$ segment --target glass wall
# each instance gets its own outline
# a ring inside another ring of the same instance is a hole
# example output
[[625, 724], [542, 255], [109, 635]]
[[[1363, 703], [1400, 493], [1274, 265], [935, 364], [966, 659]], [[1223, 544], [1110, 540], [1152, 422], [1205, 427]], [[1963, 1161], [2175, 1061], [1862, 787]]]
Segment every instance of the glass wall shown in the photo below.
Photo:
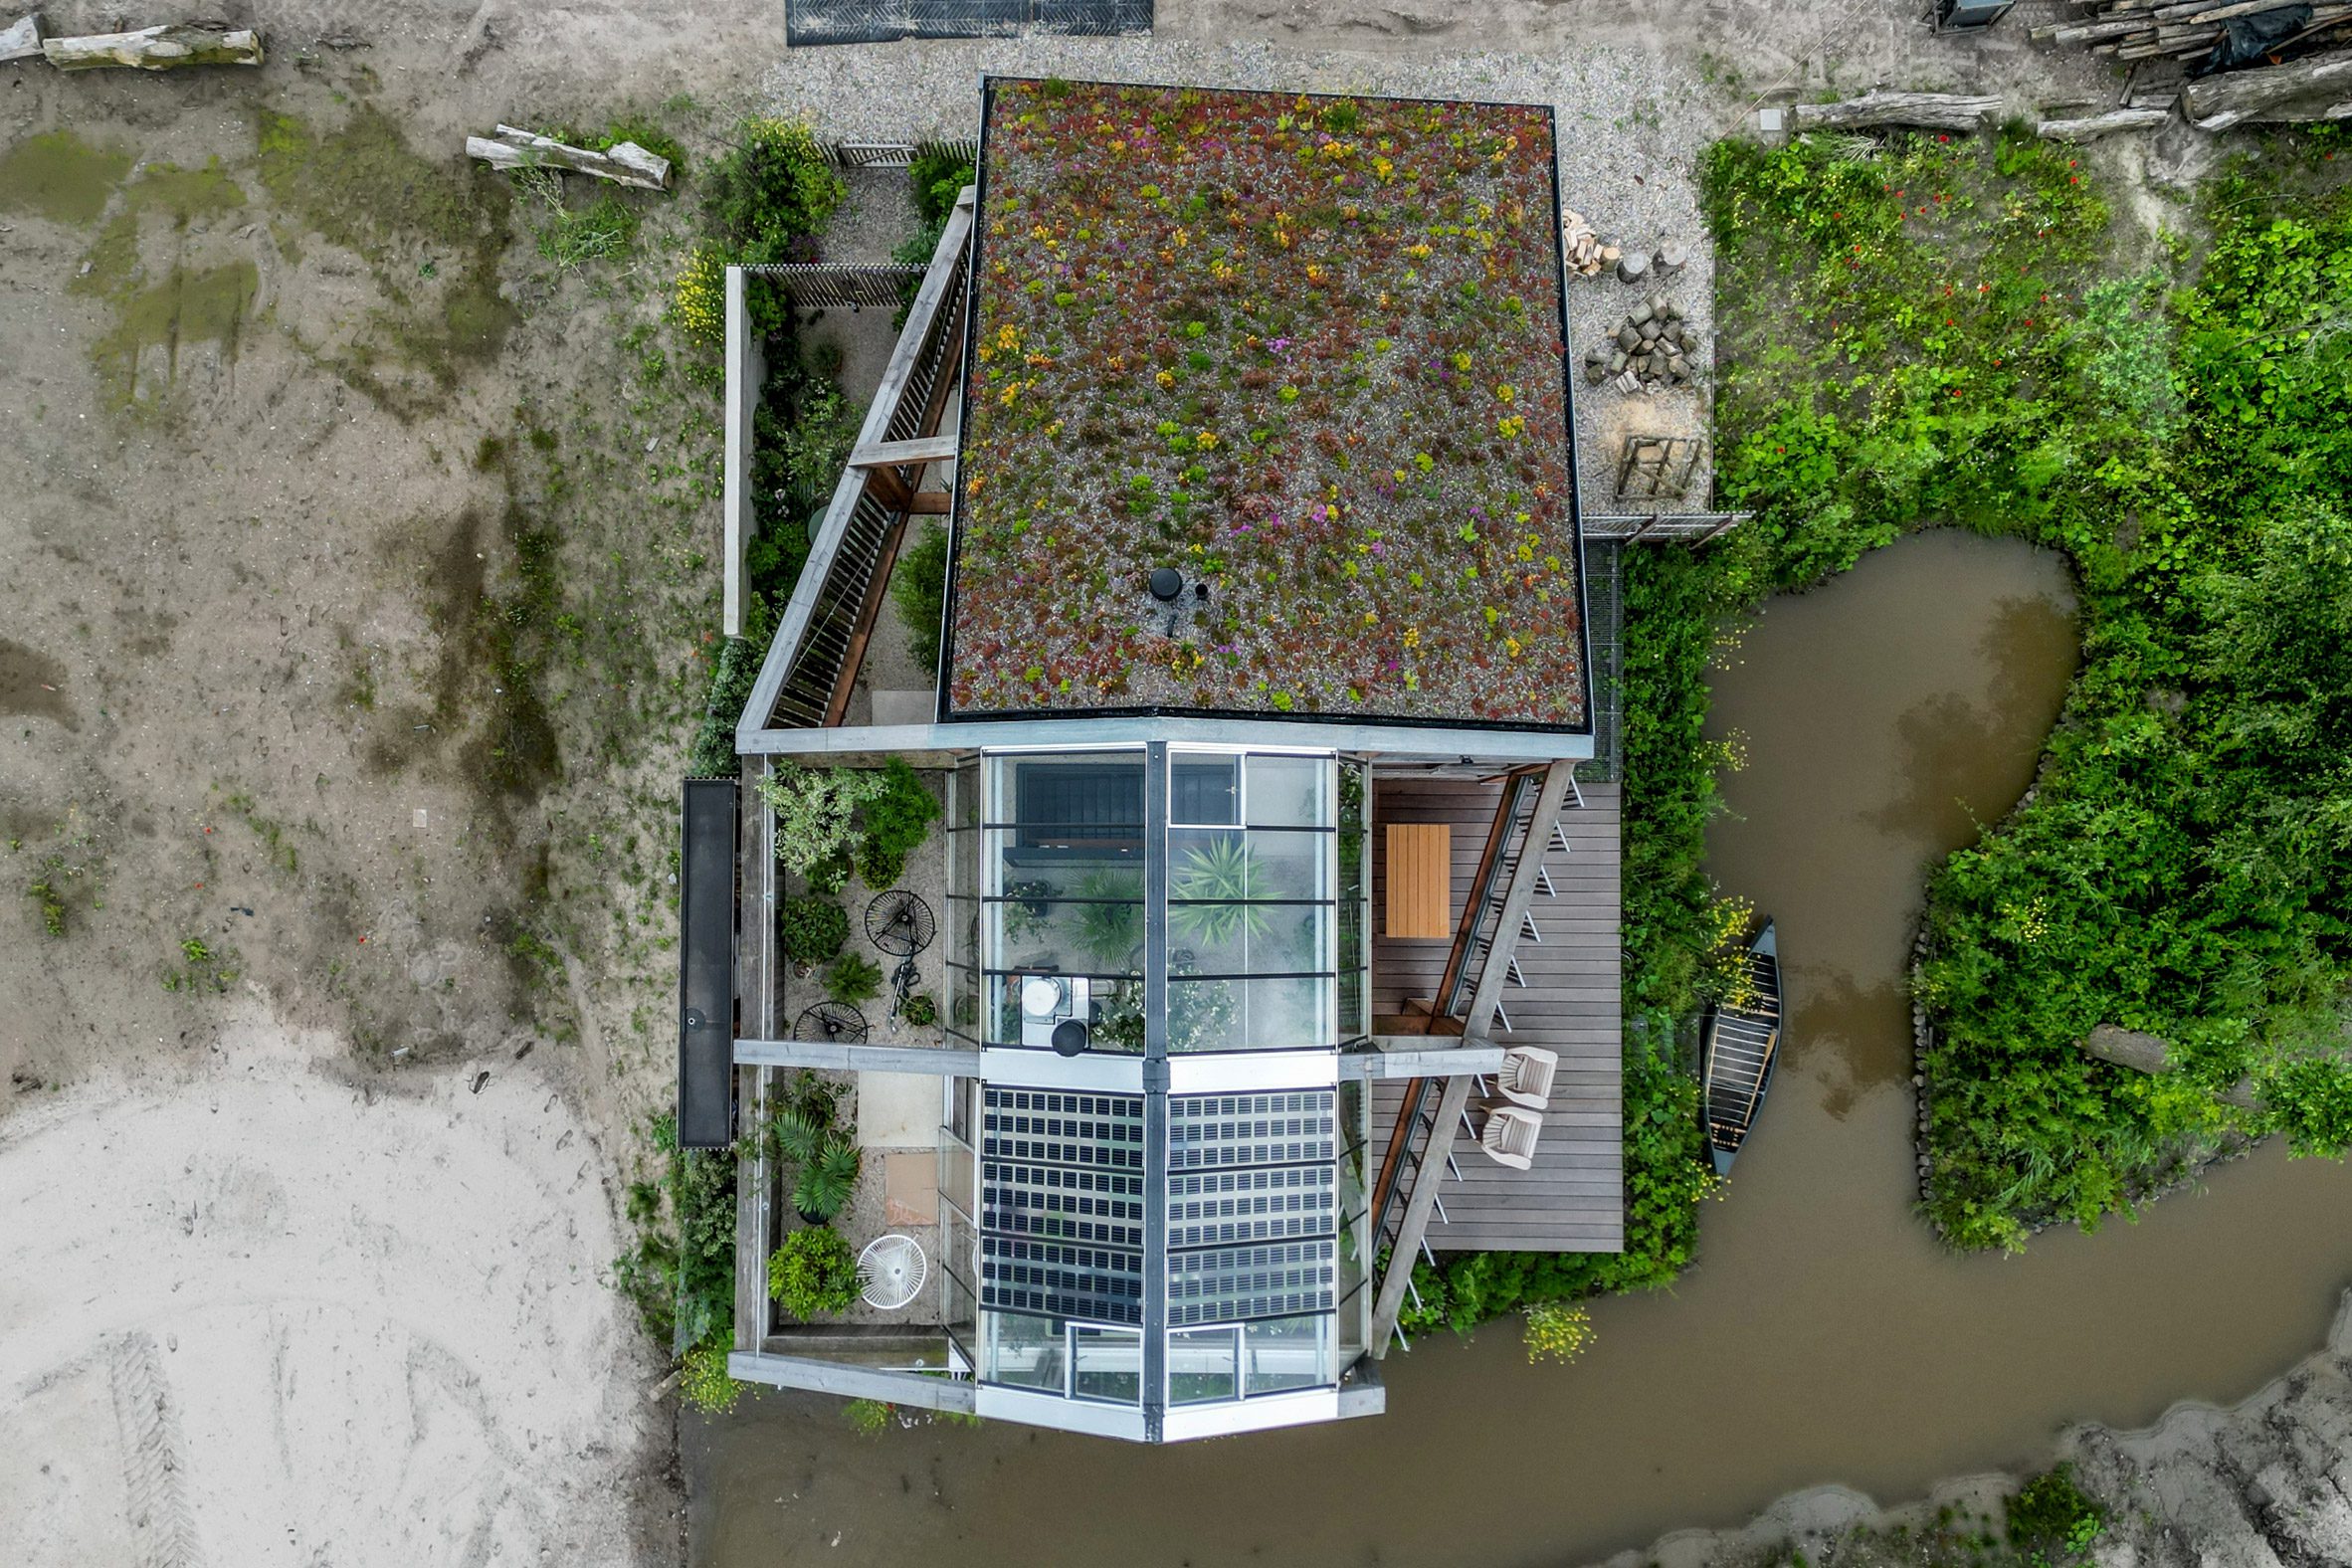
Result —
[[1341, 1146], [1337, 1172], [1338, 1195], [1337, 1363], [1342, 1368], [1352, 1364], [1367, 1347], [1371, 1296], [1369, 1197], [1370, 1095], [1364, 1082], [1348, 1081], [1338, 1085], [1338, 1133]]
[[1337, 896], [1338, 1034], [1344, 1042], [1370, 1035], [1371, 887], [1369, 800], [1370, 792], [1369, 764], [1342, 759], [1337, 765]]
[[982, 1032], [979, 934], [982, 910], [979, 874], [981, 842], [982, 800], [979, 764], [976, 758], [961, 763], [949, 774], [946, 815], [947, 853], [945, 960], [945, 1027], [950, 1036], [966, 1046], [979, 1044]]
[[[1145, 840], [1145, 756], [1139, 748], [1090, 752], [992, 753], [984, 760], [986, 809], [979, 833], [980, 1040], [990, 1046], [1046, 1046], [1056, 1023], [1070, 1017], [1088, 1022], [1091, 1051], [1140, 1054], [1144, 1044], [1143, 995]], [[1024, 991], [1023, 980], [1043, 976], [1060, 995]], [[1085, 982], [1082, 1009], [1073, 980]]]
[[1336, 823], [1334, 765], [1329, 755], [1235, 753], [1171, 746], [1167, 857], [1168, 1051], [1176, 1053], [1330, 1048], [1341, 1038], [1336, 1002]]

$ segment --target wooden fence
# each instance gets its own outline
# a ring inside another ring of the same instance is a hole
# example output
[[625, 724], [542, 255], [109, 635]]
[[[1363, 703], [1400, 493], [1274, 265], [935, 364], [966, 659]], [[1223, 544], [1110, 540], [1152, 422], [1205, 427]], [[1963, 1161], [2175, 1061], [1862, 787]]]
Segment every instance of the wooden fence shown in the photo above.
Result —
[[848, 168], [908, 168], [917, 156], [929, 154], [947, 157], [977, 165], [980, 144], [976, 138], [922, 139], [914, 142], [879, 141], [837, 141], [827, 144], [827, 154], [836, 166]]
[[928, 271], [922, 263], [805, 263], [751, 265], [741, 269], [748, 275], [767, 279], [781, 286], [796, 308], [899, 306]]

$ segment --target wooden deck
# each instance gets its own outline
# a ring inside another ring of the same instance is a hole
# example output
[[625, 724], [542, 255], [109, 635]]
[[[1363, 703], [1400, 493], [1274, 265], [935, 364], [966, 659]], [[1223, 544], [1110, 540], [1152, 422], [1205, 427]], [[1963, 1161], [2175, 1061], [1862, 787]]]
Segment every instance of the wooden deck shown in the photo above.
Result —
[[[1430, 1223], [1427, 1243], [1437, 1251], [1614, 1252], [1623, 1249], [1621, 916], [1618, 785], [1587, 783], [1582, 809], [1571, 803], [1560, 815], [1568, 852], [1555, 841], [1542, 846], [1553, 893], [1537, 892], [1530, 911], [1541, 941], [1520, 932], [1515, 953], [1525, 984], [1506, 984], [1491, 1037], [1500, 1045], [1535, 1045], [1558, 1053], [1560, 1061], [1532, 1170], [1512, 1171], [1485, 1159], [1466, 1132], [1455, 1144], [1461, 1180], [1445, 1173], [1439, 1193], [1447, 1219]], [[1451, 823], [1454, 898], [1449, 920], [1460, 920], [1492, 820], [1500, 785], [1464, 779], [1409, 777], [1376, 781], [1373, 806], [1374, 910], [1387, 909], [1385, 823]], [[1403, 1015], [1407, 999], [1430, 996], [1448, 956], [1448, 939], [1391, 939], [1378, 913], [1371, 971], [1375, 1014]], [[1405, 1090], [1401, 1082], [1381, 1082], [1374, 1090], [1372, 1166], [1379, 1169]]]

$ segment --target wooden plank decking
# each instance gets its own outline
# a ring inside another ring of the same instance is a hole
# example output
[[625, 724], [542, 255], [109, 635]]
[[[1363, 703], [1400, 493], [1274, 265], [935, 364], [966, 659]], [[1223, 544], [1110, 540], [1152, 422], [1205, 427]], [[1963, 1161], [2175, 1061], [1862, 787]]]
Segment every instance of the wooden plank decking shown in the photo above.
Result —
[[[1587, 784], [1582, 809], [1571, 803], [1559, 816], [1570, 851], [1553, 842], [1541, 846], [1554, 893], [1537, 892], [1530, 911], [1542, 940], [1520, 933], [1515, 952], [1526, 985], [1506, 984], [1492, 1034], [1496, 1044], [1541, 1046], [1561, 1059], [1532, 1170], [1514, 1172], [1485, 1159], [1466, 1133], [1455, 1145], [1462, 1180], [1445, 1173], [1439, 1193], [1448, 1219], [1429, 1225], [1428, 1244], [1438, 1251], [1615, 1252], [1623, 1248], [1619, 792], [1615, 784]], [[1493, 817], [1500, 785], [1463, 778], [1379, 779], [1373, 800], [1374, 909], [1387, 909], [1386, 822], [1452, 824], [1454, 901], [1449, 920], [1459, 920]], [[1447, 958], [1448, 940], [1391, 939], [1383, 922], [1375, 931], [1372, 980], [1376, 1015], [1402, 1015], [1408, 998], [1429, 997]], [[1372, 1168], [1378, 1169], [1405, 1091], [1402, 1082], [1383, 1081], [1374, 1086]]]

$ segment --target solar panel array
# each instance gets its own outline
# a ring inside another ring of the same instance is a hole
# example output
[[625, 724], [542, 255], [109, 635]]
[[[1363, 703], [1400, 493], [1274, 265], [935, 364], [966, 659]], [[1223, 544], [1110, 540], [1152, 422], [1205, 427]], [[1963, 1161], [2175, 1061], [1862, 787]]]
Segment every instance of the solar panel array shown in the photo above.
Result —
[[981, 1134], [982, 1301], [986, 1306], [1112, 1323], [1140, 1323], [1143, 1199], [1143, 1101], [1139, 1095], [989, 1085], [985, 1088]]
[[1330, 1088], [1172, 1096], [1169, 1111], [1169, 1327], [1329, 1310], [1336, 1282], [1336, 1095]]

